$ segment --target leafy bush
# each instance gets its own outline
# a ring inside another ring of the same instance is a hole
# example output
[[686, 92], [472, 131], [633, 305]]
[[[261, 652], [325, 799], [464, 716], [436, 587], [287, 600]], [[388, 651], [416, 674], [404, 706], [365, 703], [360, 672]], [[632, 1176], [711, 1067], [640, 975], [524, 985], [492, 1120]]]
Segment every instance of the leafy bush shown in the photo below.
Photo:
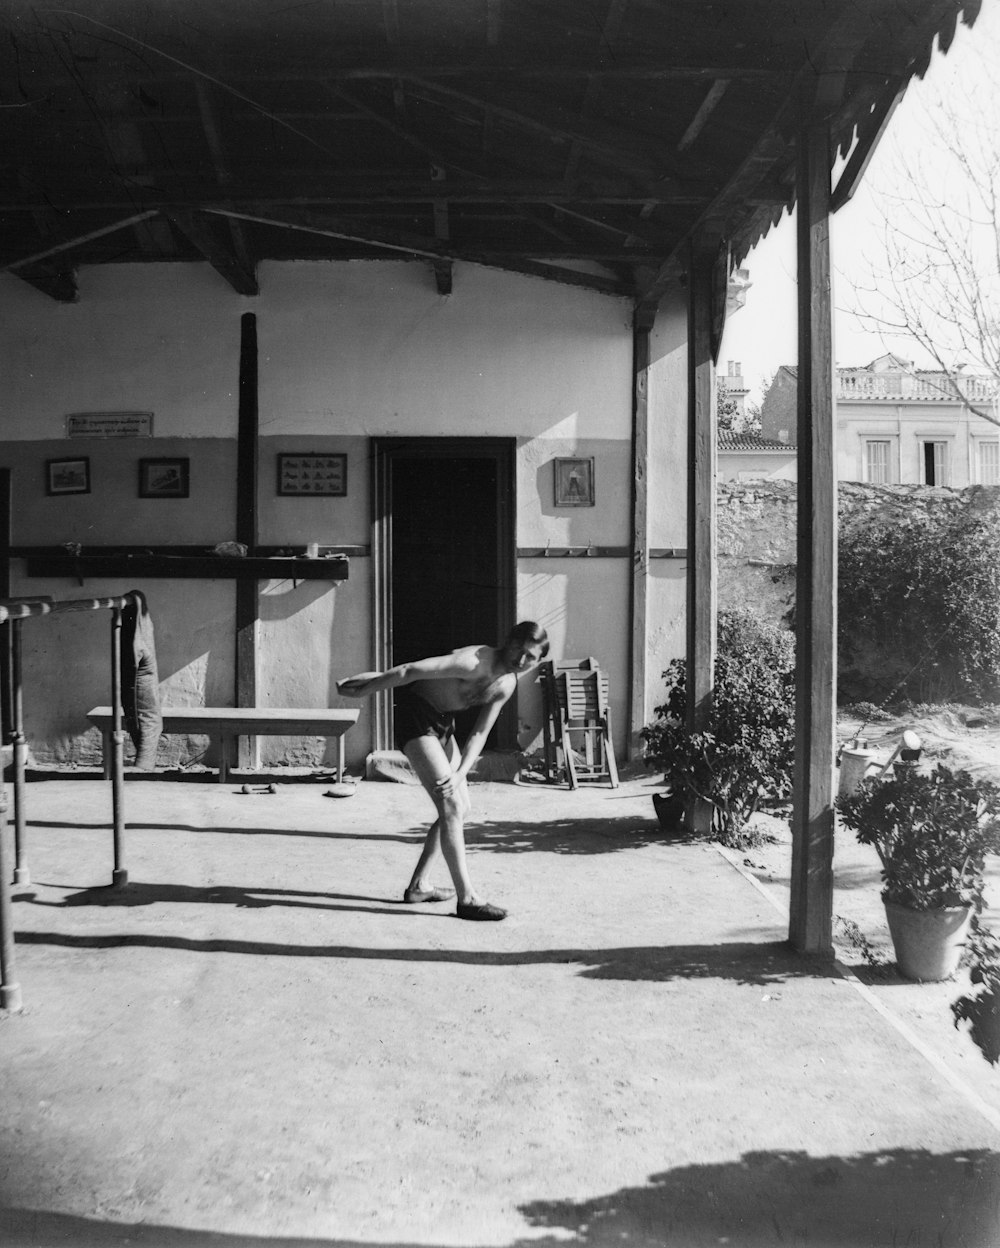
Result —
[[665, 783], [673, 794], [709, 802], [713, 808], [713, 829], [726, 844], [742, 845], [747, 822], [760, 807], [786, 799], [791, 792], [794, 745], [794, 636], [785, 628], [760, 620], [748, 611], [727, 611], [719, 614], [714, 694], [705, 731], [691, 732], [687, 727], [686, 663], [681, 659], [673, 660], [663, 675], [668, 689], [665, 703], [655, 709], [657, 718], [641, 731], [647, 765], [663, 770]]
[[956, 700], [988, 702], [1000, 699], [1000, 542], [1000, 516], [941, 511], [873, 525], [857, 525], [842, 534], [839, 543], [838, 590], [840, 701], [869, 698], [880, 703], [894, 695], [929, 702]]
[[860, 843], [875, 847], [882, 866], [882, 900], [920, 911], [947, 906], [971, 905], [981, 911], [986, 853], [1000, 851], [1000, 788], [989, 781], [975, 781], [966, 770], [954, 771], [941, 763], [930, 773], [921, 772], [915, 763], [897, 763], [892, 777], [865, 779], [853, 793], [837, 797], [836, 807], [845, 826], [854, 830]]
[[1000, 1061], [1000, 939], [976, 917], [967, 949], [970, 962], [969, 979], [973, 989], [958, 998], [951, 1007], [956, 1028], [963, 1021], [970, 1022], [969, 1033], [973, 1041], [980, 1049], [987, 1061], [995, 1065]]

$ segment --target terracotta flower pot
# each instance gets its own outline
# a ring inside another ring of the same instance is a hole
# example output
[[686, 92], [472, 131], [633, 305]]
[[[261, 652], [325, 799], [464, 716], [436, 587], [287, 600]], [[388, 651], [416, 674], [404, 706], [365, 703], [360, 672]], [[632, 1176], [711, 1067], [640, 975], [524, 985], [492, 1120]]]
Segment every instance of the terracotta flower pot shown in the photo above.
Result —
[[950, 978], [957, 970], [973, 914], [971, 906], [942, 907], [938, 909], [918, 911], [886, 900], [884, 904], [898, 968], [904, 977], [919, 982], [935, 982]]

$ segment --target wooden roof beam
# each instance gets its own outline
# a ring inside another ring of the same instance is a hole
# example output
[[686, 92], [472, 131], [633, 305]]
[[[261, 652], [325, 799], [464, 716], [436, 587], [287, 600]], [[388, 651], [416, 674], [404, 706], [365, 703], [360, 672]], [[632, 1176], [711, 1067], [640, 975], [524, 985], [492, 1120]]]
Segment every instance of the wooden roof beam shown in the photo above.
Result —
[[[232, 170], [229, 164], [212, 95], [212, 88], [202, 78], [196, 81], [196, 91], [203, 132], [210, 152], [217, 179], [221, 188], [228, 188], [233, 182]], [[231, 219], [225, 224], [230, 234], [233, 256], [242, 283], [249, 274], [250, 284], [256, 289], [240, 292], [256, 295], [258, 291], [255, 273], [256, 266], [244, 228], [240, 222]], [[182, 227], [176, 221], [177, 229]], [[188, 235], [190, 242], [195, 240]]]
[[253, 268], [247, 269], [231, 244], [227, 245], [216, 232], [190, 210], [175, 208], [164, 209], [164, 215], [179, 233], [190, 242], [237, 293], [246, 296], [255, 296], [259, 294], [259, 287]]
[[15, 275], [44, 294], [61, 303], [74, 303], [79, 301], [79, 293], [75, 270], [71, 268], [43, 261], [33, 264], [26, 264], [14, 271]]
[[460, 247], [400, 231], [391, 231], [349, 220], [310, 213], [299, 210], [268, 214], [237, 212], [223, 208], [206, 206], [205, 212], [221, 216], [231, 216], [241, 220], [356, 242], [408, 256], [468, 262], [534, 276], [615, 296], [628, 296], [632, 292], [625, 282], [566, 269], [560, 266], [504, 254], [493, 249]]

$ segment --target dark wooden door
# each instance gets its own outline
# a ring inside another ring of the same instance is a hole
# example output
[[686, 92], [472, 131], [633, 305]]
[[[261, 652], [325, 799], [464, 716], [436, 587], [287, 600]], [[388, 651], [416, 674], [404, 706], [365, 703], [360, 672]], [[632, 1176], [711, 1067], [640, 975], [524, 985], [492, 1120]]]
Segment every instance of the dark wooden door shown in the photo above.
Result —
[[[384, 562], [388, 659], [389, 665], [447, 652], [464, 645], [501, 642], [514, 621], [513, 442], [505, 439], [427, 439], [383, 439], [379, 443]], [[489, 743], [497, 749], [516, 746], [516, 711], [512, 702], [503, 712]], [[461, 740], [470, 729], [477, 713], [474, 709], [459, 717], [458, 734]]]

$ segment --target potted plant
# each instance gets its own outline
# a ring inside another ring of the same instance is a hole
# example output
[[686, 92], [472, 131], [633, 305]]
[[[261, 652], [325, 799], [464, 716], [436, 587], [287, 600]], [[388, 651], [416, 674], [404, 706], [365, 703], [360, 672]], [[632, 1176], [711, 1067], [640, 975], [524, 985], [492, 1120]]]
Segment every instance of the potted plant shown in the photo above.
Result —
[[749, 611], [730, 611], [720, 612], [714, 686], [707, 724], [695, 731], [687, 725], [686, 661], [676, 658], [665, 671], [666, 701], [655, 709], [657, 718], [641, 730], [646, 765], [663, 772], [665, 791], [654, 795], [654, 806], [663, 827], [682, 828], [696, 802], [711, 810], [712, 831], [728, 845], [741, 846], [747, 842], [747, 824], [760, 808], [785, 801], [791, 790], [794, 743], [794, 637], [789, 629], [759, 619]]
[[900, 762], [889, 777], [865, 779], [853, 793], [839, 796], [835, 805], [845, 826], [854, 830], [860, 843], [874, 846], [881, 863], [882, 895], [899, 971], [906, 977], [920, 982], [947, 979], [956, 971], [972, 919], [982, 909], [985, 855], [1000, 848], [1000, 788], [988, 781], [975, 781], [966, 770], [953, 770], [940, 763], [928, 773], [911, 762]]
[[970, 968], [969, 973], [970, 991], [962, 994], [951, 1006], [956, 1028], [963, 1021], [968, 1021], [970, 1037], [992, 1065], [1000, 1061], [1000, 939], [975, 916], [973, 920], [968, 949]]

